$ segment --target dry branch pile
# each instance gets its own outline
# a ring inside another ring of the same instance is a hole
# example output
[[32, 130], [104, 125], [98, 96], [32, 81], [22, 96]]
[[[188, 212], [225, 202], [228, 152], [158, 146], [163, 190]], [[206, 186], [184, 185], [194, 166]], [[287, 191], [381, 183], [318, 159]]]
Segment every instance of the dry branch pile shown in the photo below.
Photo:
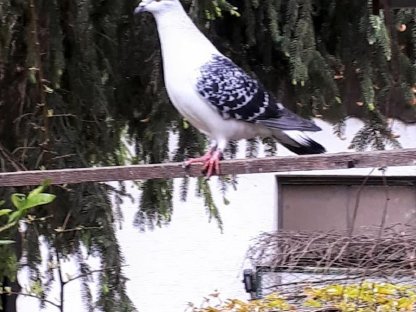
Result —
[[276, 271], [285, 272], [302, 272], [326, 274], [333, 274], [338, 271], [343, 274], [348, 273], [356, 276], [375, 277], [383, 276], [396, 277], [403, 276], [414, 277], [416, 272], [415, 268], [416, 262], [416, 226], [396, 225], [383, 230], [379, 228], [361, 228], [354, 233], [332, 231], [328, 232], [301, 232], [281, 231], [261, 234], [255, 241], [248, 251], [248, 257], [254, 265], [269, 267]]

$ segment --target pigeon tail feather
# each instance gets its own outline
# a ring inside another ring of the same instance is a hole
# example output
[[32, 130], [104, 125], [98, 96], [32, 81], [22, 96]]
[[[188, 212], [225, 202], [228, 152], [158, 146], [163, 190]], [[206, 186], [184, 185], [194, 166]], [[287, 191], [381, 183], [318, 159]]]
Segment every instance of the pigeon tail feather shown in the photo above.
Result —
[[[282, 131], [283, 134], [287, 136], [284, 141], [279, 140], [281, 144], [291, 151], [299, 155], [314, 154], [319, 154], [327, 152], [324, 147], [309, 137], [304, 133], [300, 131], [295, 131], [289, 130], [291, 131]], [[280, 136], [281, 138], [281, 133]]]
[[278, 106], [283, 107], [278, 110], [276, 114], [278, 115], [276, 118], [270, 117], [266, 119], [259, 119], [258, 123], [270, 128], [277, 128], [281, 130], [288, 130], [309, 131], [316, 132], [322, 129], [316, 125], [313, 121], [305, 119], [297, 115], [291, 111], [285, 108], [279, 103]]

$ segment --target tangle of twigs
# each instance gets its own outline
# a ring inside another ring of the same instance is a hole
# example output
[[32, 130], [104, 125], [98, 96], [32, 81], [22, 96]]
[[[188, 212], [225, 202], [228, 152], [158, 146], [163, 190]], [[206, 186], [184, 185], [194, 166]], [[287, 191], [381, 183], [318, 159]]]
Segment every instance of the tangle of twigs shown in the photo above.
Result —
[[359, 229], [355, 234], [350, 234], [346, 231], [310, 232], [296, 232], [280, 230], [274, 233], [263, 233], [257, 238], [248, 251], [248, 257], [255, 266], [264, 266], [280, 272], [303, 272], [325, 274], [332, 274], [337, 271], [345, 273], [345, 269], [355, 277], [360, 274], [366, 277], [388, 276], [392, 277], [407, 276], [416, 276], [416, 226], [398, 224], [393, 226], [387, 227], [380, 232], [380, 228], [375, 227]]

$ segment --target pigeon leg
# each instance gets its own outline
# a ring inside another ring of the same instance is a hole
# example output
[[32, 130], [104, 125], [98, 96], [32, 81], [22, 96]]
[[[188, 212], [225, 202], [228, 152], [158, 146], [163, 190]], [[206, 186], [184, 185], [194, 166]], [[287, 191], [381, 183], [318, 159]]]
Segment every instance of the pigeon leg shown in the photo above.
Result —
[[211, 156], [205, 163], [203, 168], [203, 172], [206, 173], [206, 177], [209, 178], [214, 174], [220, 174], [220, 161], [222, 158], [222, 152], [219, 150], [215, 150], [211, 155]]
[[211, 158], [215, 150], [211, 149], [209, 151], [202, 156], [201, 157], [193, 158], [189, 159], [185, 161], [184, 166], [187, 167], [194, 163], [202, 163], [206, 164]]
[[211, 148], [207, 153], [202, 156], [197, 158], [193, 158], [186, 161], [185, 160], [184, 166], [187, 167], [194, 163], [203, 163], [203, 167], [202, 172], [206, 173], [206, 177], [208, 178], [212, 176], [214, 173], [219, 174], [220, 172], [220, 161], [222, 158], [222, 153], [221, 151], [214, 148]]

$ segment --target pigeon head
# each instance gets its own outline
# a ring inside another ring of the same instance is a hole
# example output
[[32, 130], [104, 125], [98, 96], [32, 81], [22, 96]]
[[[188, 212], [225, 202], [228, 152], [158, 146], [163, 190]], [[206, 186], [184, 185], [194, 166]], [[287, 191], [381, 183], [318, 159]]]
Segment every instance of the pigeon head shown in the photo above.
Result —
[[161, 12], [170, 10], [174, 7], [181, 6], [179, 2], [179, 0], [142, 0], [136, 8], [135, 7], [134, 13], [136, 14], [144, 12], [149, 12], [153, 14], [156, 14]]

